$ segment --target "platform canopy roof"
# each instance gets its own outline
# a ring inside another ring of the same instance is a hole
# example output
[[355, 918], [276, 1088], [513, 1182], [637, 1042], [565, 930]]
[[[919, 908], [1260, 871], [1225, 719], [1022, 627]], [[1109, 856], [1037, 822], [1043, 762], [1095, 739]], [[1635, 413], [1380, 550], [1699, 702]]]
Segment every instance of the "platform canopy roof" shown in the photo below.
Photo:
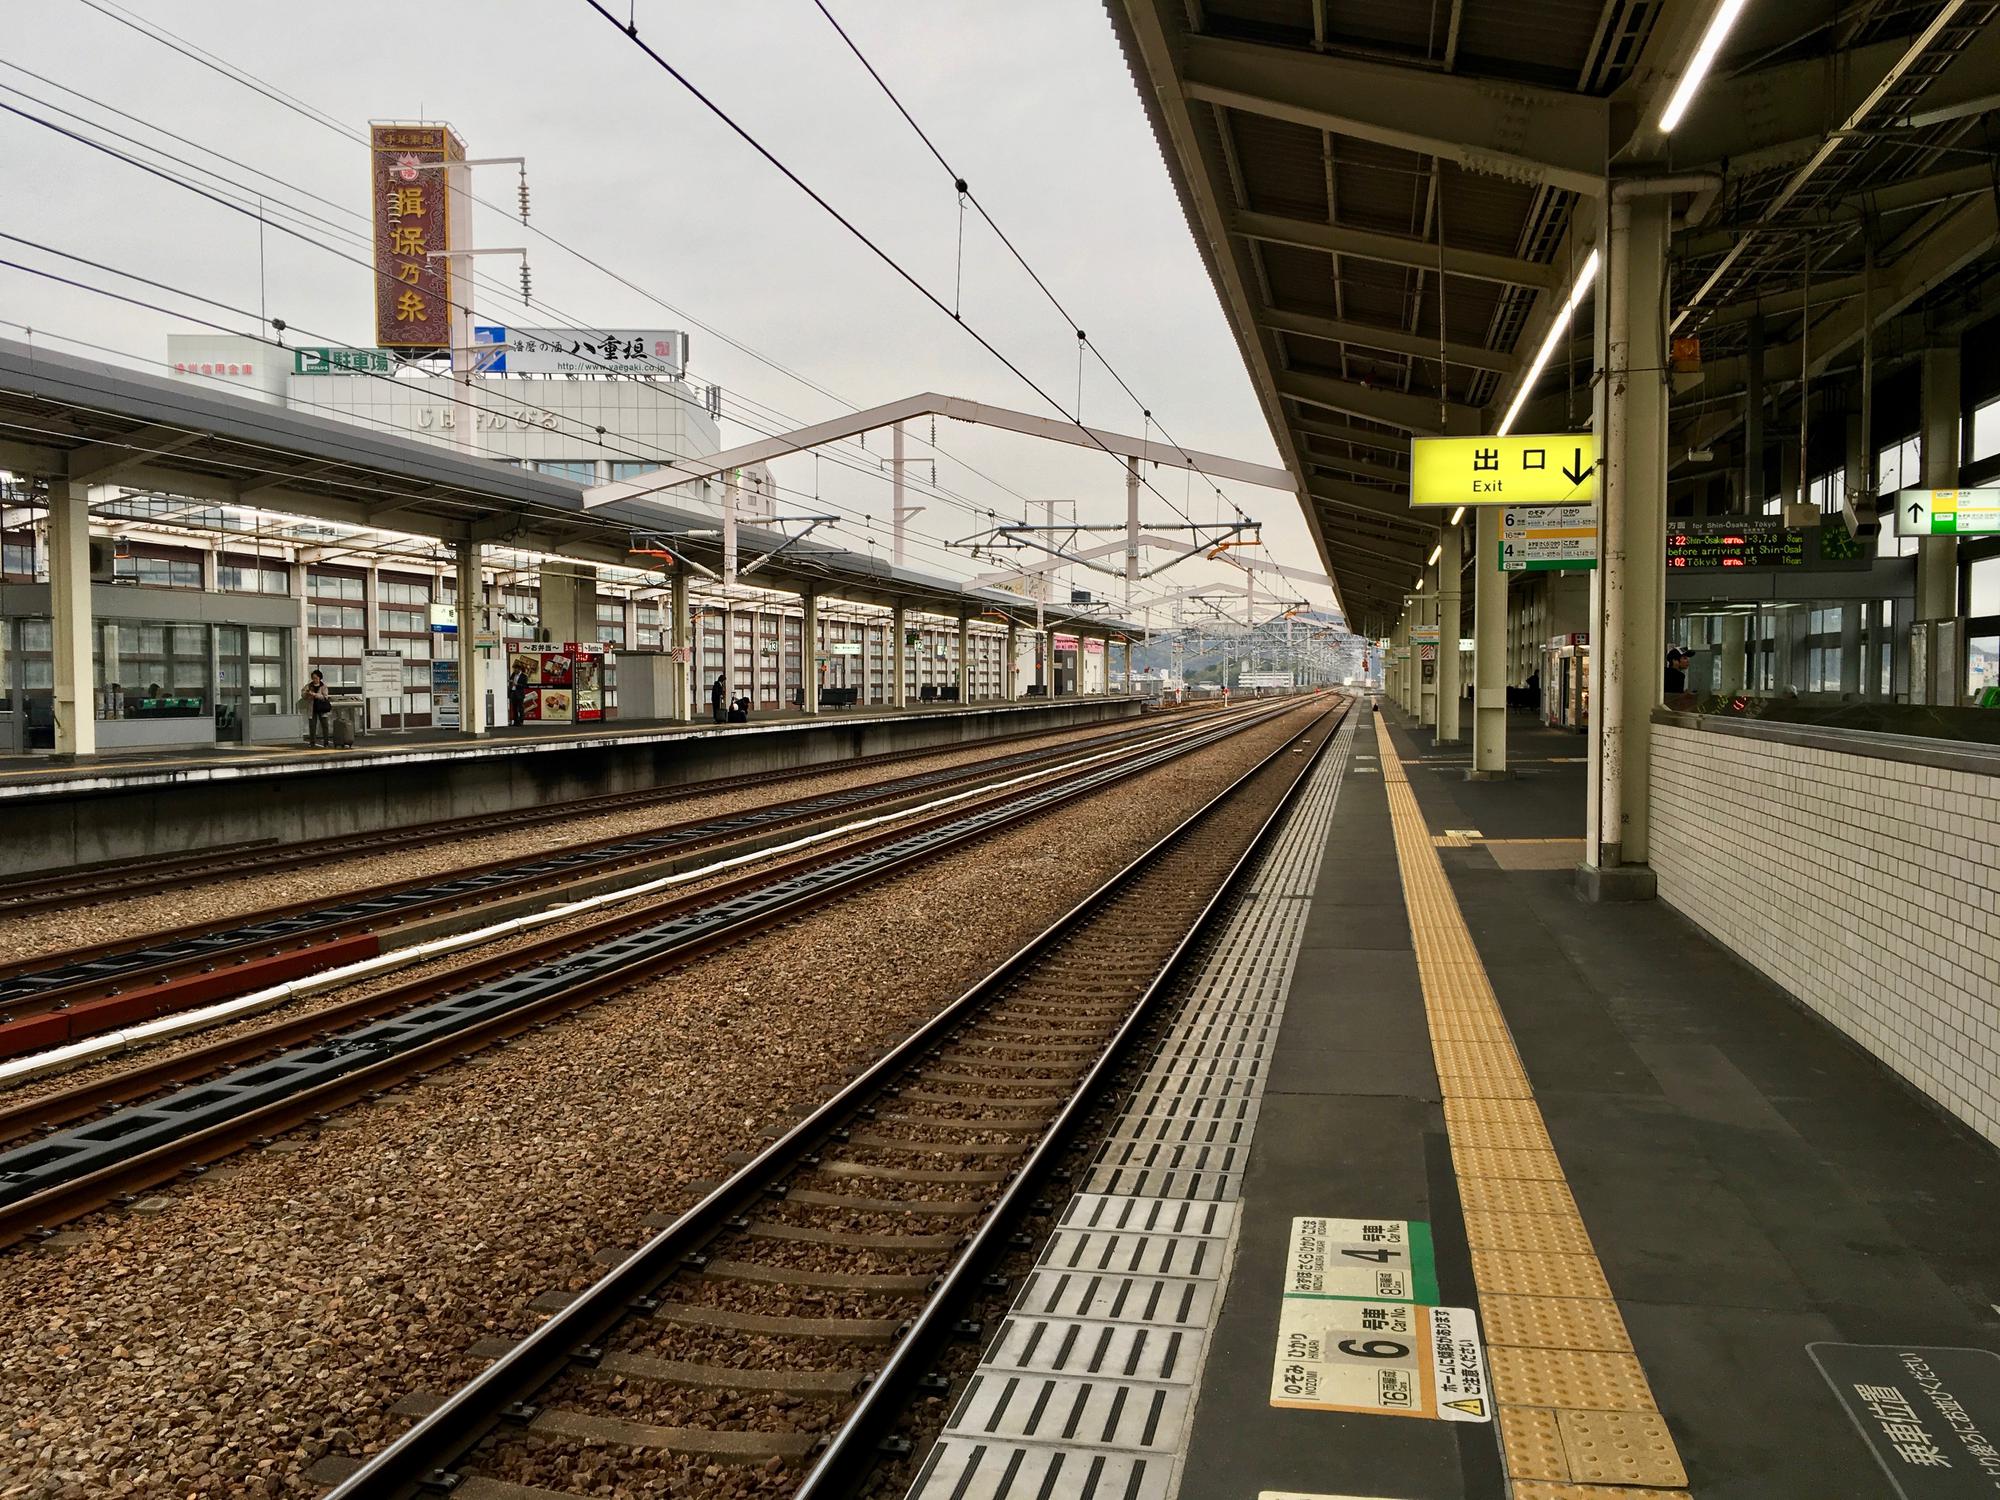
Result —
[[[1767, 399], [1852, 353], [1866, 323], [1915, 340], [1968, 320], [1982, 306], [1980, 264], [2000, 232], [1987, 134], [2000, 93], [2000, 5], [1959, 0], [1750, 0], [1691, 111], [1671, 136], [1657, 130], [1658, 115], [1716, 8], [1716, 0], [1106, 0], [1114, 27], [1281, 452], [1296, 475], [1325, 567], [1357, 628], [1377, 632], [1396, 616], [1433, 543], [1436, 518], [1407, 510], [1408, 441], [1412, 435], [1477, 434], [1498, 426], [1592, 242], [1606, 176], [1707, 174], [1713, 185], [1681, 195], [1670, 273], [1674, 331], [1703, 339], [1704, 372], [1675, 401], [1673, 452], [1703, 448], [1742, 424], [1752, 324], [1758, 326]], [[1589, 301], [1515, 425], [1519, 431], [1569, 430], [1589, 424]]]
[[[515, 466], [204, 387], [0, 339], [0, 468], [45, 479], [163, 493], [456, 542], [492, 542], [589, 561], [631, 565], [635, 539], [665, 539], [669, 549], [711, 572], [720, 571], [722, 548], [717, 517], [648, 497], [585, 507], [586, 486]], [[871, 555], [747, 525], [737, 528], [743, 567], [770, 555], [750, 576], [756, 586], [954, 615], [962, 608], [1034, 617], [1031, 600], [894, 565]], [[1046, 622], [1113, 634], [1142, 634], [1144, 626], [1110, 617], [1098, 605], [1047, 607]]]

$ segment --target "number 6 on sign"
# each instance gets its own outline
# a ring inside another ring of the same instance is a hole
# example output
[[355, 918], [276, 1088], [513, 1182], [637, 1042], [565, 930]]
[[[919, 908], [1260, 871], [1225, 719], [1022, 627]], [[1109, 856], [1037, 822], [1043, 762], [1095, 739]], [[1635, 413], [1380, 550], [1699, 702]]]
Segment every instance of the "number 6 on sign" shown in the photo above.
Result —
[[1274, 1407], [1411, 1416], [1436, 1420], [1485, 1422], [1492, 1419], [1491, 1398], [1474, 1314], [1467, 1309], [1330, 1299], [1285, 1298], [1283, 1302], [1270, 1401]]

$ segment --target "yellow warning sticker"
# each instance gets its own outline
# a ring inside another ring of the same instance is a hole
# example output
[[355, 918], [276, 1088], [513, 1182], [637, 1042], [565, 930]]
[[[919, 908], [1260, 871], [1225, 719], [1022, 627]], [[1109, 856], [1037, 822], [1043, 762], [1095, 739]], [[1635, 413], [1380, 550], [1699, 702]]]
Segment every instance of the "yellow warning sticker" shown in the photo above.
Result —
[[1283, 1299], [1270, 1400], [1273, 1407], [1411, 1416], [1436, 1420], [1483, 1422], [1492, 1420], [1492, 1399], [1474, 1312], [1468, 1309], [1385, 1302], [1289, 1297]]

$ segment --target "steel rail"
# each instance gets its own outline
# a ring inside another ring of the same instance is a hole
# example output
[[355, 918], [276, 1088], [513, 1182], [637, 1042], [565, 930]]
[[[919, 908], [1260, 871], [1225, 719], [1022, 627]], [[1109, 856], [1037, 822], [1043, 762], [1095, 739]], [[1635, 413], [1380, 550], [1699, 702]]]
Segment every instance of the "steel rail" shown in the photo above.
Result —
[[[457, 964], [448, 976], [419, 978], [215, 1041], [204, 1047], [119, 1071], [58, 1094], [8, 1103], [0, 1094], [0, 1143], [87, 1117], [109, 1107], [135, 1103], [169, 1087], [203, 1078], [226, 1066], [326, 1037], [362, 1022], [402, 1012], [450, 992], [503, 977], [634, 932], [681, 913], [752, 891], [778, 879], [893, 842], [1018, 794], [1018, 788], [1002, 788], [993, 794], [836, 845], [804, 852], [777, 866], [769, 865], [615, 912], [574, 930]], [[1213, 731], [1223, 720], [1185, 726], [1156, 738], [1163, 745], [1180, 736]]]
[[[1173, 846], [1336, 711], [1329, 709], [1247, 770], [761, 1151], [698, 1202], [329, 1492], [323, 1500], [358, 1500], [450, 1490], [459, 1480], [450, 1470], [505, 1420], [533, 1412], [529, 1399], [602, 1346], [603, 1339], [623, 1320], [657, 1305], [656, 1293], [706, 1245], [765, 1195], [769, 1183], [806, 1163], [850, 1120], [1059, 944], [1084, 920], [1103, 908]], [[1308, 759], [1172, 956], [1178, 963], [1229, 891], [1333, 736], [1329, 731], [1316, 754]], [[996, 1206], [938, 1290], [955, 1293], [967, 1284], [974, 1246], [982, 1259], [995, 1242]], [[1107, 1075], [1100, 1059], [1057, 1119], [1067, 1133], [1082, 1116], [1080, 1100]], [[1162, 992], [1170, 966], [1155, 980], [1113, 1040], [1128, 1041], [1143, 1010]], [[871, 1388], [915, 1374], [905, 1342]], [[1047, 1135], [1014, 1179], [1045, 1172], [1053, 1152]], [[929, 1339], [940, 1326], [935, 1295], [909, 1331]], [[855, 1408], [874, 1422], [878, 1397]], [[823, 1470], [838, 1448], [837, 1438], [813, 1474]], [[1019, 1201], [1011, 1185], [1001, 1202]]]
[[0, 1154], [0, 1246], [233, 1152], [255, 1140], [292, 1127], [592, 1001], [836, 899], [1245, 731], [1289, 711], [1281, 710], [1201, 728], [1178, 741], [1061, 784], [996, 795], [976, 810], [950, 809], [914, 829], [901, 827], [865, 852], [845, 846], [815, 860], [815, 870], [763, 872], [762, 889], [722, 896], [707, 890], [705, 906], [677, 919], [683, 930], [629, 938], [630, 948], [593, 966], [587, 956], [546, 964], [518, 982], [523, 994], [480, 997], [492, 984], [328, 1042], [293, 1061], [279, 1058], [134, 1110]]
[[977, 1295], [984, 1269], [1004, 1253], [1007, 1228], [1022, 1215], [1040, 1185], [1060, 1170], [1058, 1159], [1070, 1151], [1104, 1096], [1110, 1094], [1133, 1046], [1149, 1029], [1156, 1011], [1178, 982], [1188, 956], [1206, 936], [1264, 852], [1280, 822], [1337, 735], [1338, 719], [1300, 768], [1159, 971], [987, 1213], [970, 1240], [901, 1337], [887, 1363], [865, 1389], [793, 1496], [795, 1500], [827, 1500], [851, 1494], [883, 1456], [879, 1442], [940, 1348], [952, 1335], [953, 1316], [964, 1302]]
[[[314, 897], [228, 918], [143, 934], [64, 953], [0, 965], [0, 1008], [14, 1021], [117, 996], [143, 998], [146, 986], [245, 964], [257, 958], [304, 954], [349, 937], [391, 930], [424, 917], [467, 912], [588, 879], [739, 841], [794, 829], [811, 822], [973, 781], [998, 769], [1063, 759], [1085, 747], [1069, 743], [790, 800], [774, 801], [640, 833], [624, 833], [566, 845], [537, 856], [513, 856], [395, 882], [342, 898]], [[1189, 732], [1189, 726], [1149, 724], [1135, 734], [1108, 737], [1109, 745]], [[226, 979], [204, 983], [194, 1003], [208, 1003], [229, 987]]]

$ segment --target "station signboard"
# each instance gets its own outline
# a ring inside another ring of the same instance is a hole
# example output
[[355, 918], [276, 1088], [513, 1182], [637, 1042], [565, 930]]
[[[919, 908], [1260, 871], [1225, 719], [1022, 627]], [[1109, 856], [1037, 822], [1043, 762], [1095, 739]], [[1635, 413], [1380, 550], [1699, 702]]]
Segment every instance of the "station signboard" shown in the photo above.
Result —
[[1894, 497], [1897, 533], [1904, 536], [1947, 535], [1976, 535], [2000, 533], [2000, 487], [1955, 490], [1901, 490]]
[[1239, 671], [1237, 686], [1246, 689], [1290, 689], [1295, 687], [1295, 673], [1291, 671]]
[[368, 699], [395, 699], [403, 697], [406, 691], [403, 673], [403, 657], [401, 651], [378, 649], [364, 650], [361, 666], [361, 697]]
[[1595, 436], [1588, 433], [1452, 438], [1417, 438], [1412, 440], [1411, 505], [1449, 507], [1489, 505], [1594, 505], [1598, 492]]
[[1561, 506], [1508, 506], [1502, 515], [1499, 566], [1505, 571], [1551, 571], [1594, 568], [1597, 564], [1596, 507], [1587, 505]]
[[1440, 638], [1440, 627], [1436, 625], [1418, 625], [1409, 626], [1408, 638], [1411, 643], [1436, 645]]

